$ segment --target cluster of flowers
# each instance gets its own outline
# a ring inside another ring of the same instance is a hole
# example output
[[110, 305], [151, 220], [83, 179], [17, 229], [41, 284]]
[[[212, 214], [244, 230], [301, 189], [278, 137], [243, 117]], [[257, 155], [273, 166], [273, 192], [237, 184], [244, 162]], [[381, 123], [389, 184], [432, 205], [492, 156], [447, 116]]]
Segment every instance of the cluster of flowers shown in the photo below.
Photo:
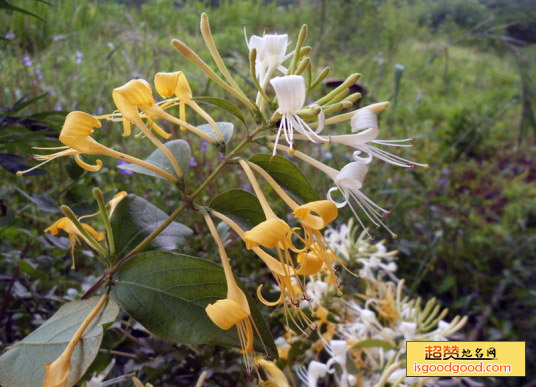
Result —
[[[345, 364], [337, 354], [342, 352], [341, 342], [333, 339], [334, 335], [355, 335], [356, 326], [348, 326], [341, 333], [325, 318], [327, 311], [319, 306], [315, 309], [313, 320], [302, 305], [315, 305], [321, 289], [339, 285], [335, 265], [346, 266], [331, 248], [321, 232], [338, 216], [338, 209], [349, 204], [361, 225], [365, 227], [355, 210], [360, 209], [377, 226], [385, 226], [381, 219], [390, 212], [374, 203], [360, 191], [370, 163], [374, 157], [401, 167], [426, 166], [402, 158], [380, 149], [376, 145], [406, 147], [411, 139], [395, 140], [379, 140], [377, 114], [389, 106], [388, 102], [379, 103], [351, 112], [329, 117], [325, 116], [351, 106], [360, 97], [359, 93], [349, 95], [349, 87], [359, 79], [360, 74], [352, 74], [337, 88], [310, 104], [305, 105], [307, 94], [327, 76], [329, 69], [325, 69], [313, 81], [311, 73], [310, 47], [303, 46], [307, 28], [302, 28], [293, 52], [287, 54], [288, 35], [252, 36], [248, 42], [252, 79], [257, 89], [256, 103], [250, 100], [230, 75], [212, 39], [207, 17], [203, 14], [201, 20], [201, 31], [206, 44], [225, 81], [184, 43], [175, 40], [171, 43], [181, 54], [194, 63], [211, 79], [247, 107], [266, 129], [276, 128], [276, 134], [270, 138], [274, 156], [278, 150], [292, 154], [328, 175], [336, 185], [327, 192], [327, 199], [300, 205], [293, 200], [265, 170], [254, 164], [241, 159], [239, 163], [262, 206], [266, 220], [249, 230], [245, 230], [225, 215], [212, 210], [202, 209], [206, 222], [218, 246], [227, 281], [227, 297], [207, 306], [206, 311], [211, 320], [222, 330], [237, 326], [247, 369], [254, 368], [253, 341], [255, 328], [246, 297], [235, 281], [230, 263], [212, 219], [217, 218], [226, 223], [243, 239], [247, 248], [253, 251], [269, 267], [281, 294], [275, 302], [267, 301], [261, 294], [262, 284], [257, 290], [258, 298], [266, 305], [283, 305], [288, 326], [290, 321], [303, 333], [317, 328], [330, 329], [322, 334], [322, 341], [341, 367]], [[184, 72], [158, 73], [154, 79], [155, 89], [165, 100], [155, 102], [151, 85], [143, 79], [135, 79], [113, 90], [112, 97], [118, 111], [105, 115], [95, 116], [79, 111], [68, 113], [59, 138], [64, 145], [55, 154], [34, 156], [44, 164], [62, 156], [73, 156], [79, 166], [92, 172], [102, 169], [102, 160], [91, 165], [82, 159], [82, 155], [105, 155], [143, 167], [175, 183], [182, 181], [183, 172], [176, 158], [157, 136], [168, 139], [172, 136], [154, 121], [162, 118], [225, 150], [223, 137], [218, 125], [195, 101]], [[102, 145], [92, 137], [95, 128], [100, 128], [102, 120], [123, 123], [123, 136], [130, 136], [133, 124], [165, 155], [173, 167], [171, 172], [145, 161]], [[348, 306], [358, 316], [369, 315], [369, 322], [359, 330], [364, 335], [383, 334], [391, 343], [398, 333], [383, 331], [368, 306], [375, 302], [380, 305], [388, 299], [395, 302], [377, 310], [393, 309], [384, 319], [391, 318], [392, 327], [396, 328], [395, 317], [411, 319], [418, 307], [395, 297], [395, 287], [376, 281], [372, 288], [377, 294], [364, 294], [371, 300], [364, 309], [355, 304]], [[353, 161], [338, 171], [295, 149], [295, 142], [303, 140], [316, 144], [335, 143], [354, 148]], [[299, 225], [293, 228], [273, 211], [256, 178], [256, 174], [261, 176], [288, 206]], [[90, 242], [103, 236], [75, 222], [76, 230], [67, 222], [57, 222], [48, 230], [54, 233], [61, 228], [71, 236], [82, 235]], [[186, 122], [185, 105], [200, 115], [213, 129], [213, 136]], [[326, 126], [349, 120], [353, 134], [339, 135], [322, 134]], [[179, 106], [179, 117], [175, 117], [165, 110]], [[333, 191], [339, 191], [344, 199], [339, 203], [332, 197]], [[273, 114], [269, 122], [264, 118], [267, 111]], [[415, 322], [415, 332], [424, 327]], [[282, 63], [291, 58], [288, 69]], [[283, 137], [289, 146], [280, 143]], [[275, 98], [268, 97], [273, 91]], [[432, 321], [425, 320], [427, 327]]]
[[[411, 386], [438, 385], [438, 378], [426, 378], [406, 377], [405, 341], [443, 341], [463, 327], [468, 318], [456, 316], [450, 323], [444, 320], [447, 313], [432, 298], [423, 306], [421, 298], [413, 299], [404, 295], [404, 282], [396, 277], [395, 251], [388, 251], [382, 242], [372, 244], [363, 231], [359, 238], [350, 221], [349, 226], [344, 225], [338, 229], [327, 229], [325, 238], [334, 248], [338, 256], [348, 265], [358, 264], [362, 288], [362, 292], [348, 297], [337, 297], [337, 287], [320, 274], [307, 285], [310, 300], [301, 307], [310, 313], [318, 327], [313, 339], [306, 340], [289, 326], [285, 335], [277, 340], [280, 359], [278, 364], [264, 360], [259, 361], [269, 381], [278, 386], [289, 386], [288, 378], [294, 379], [291, 369], [303, 384], [310, 387], [329, 381], [329, 385], [348, 386], [380, 386], [384, 385]], [[295, 348], [301, 348], [297, 356]], [[281, 369], [288, 371], [286, 375]]]

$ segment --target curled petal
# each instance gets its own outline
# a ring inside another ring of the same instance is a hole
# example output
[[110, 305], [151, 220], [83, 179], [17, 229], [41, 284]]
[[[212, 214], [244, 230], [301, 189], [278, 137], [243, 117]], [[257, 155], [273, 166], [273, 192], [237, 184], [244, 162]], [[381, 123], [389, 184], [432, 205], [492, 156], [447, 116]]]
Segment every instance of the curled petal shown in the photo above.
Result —
[[297, 273], [301, 275], [312, 275], [316, 274], [320, 271], [322, 267], [324, 262], [318, 254], [313, 253], [309, 252], [310, 253], [304, 253], [298, 254], [298, 261], [300, 262], [300, 266], [297, 270]]
[[335, 183], [343, 188], [354, 189], [359, 189], [362, 187], [364, 179], [368, 171], [367, 165], [360, 162], [355, 161], [348, 164], [340, 170], [338, 175], [335, 180]]
[[246, 319], [249, 315], [238, 303], [230, 299], [222, 299], [217, 301], [213, 304], [209, 304], [205, 309], [206, 312], [210, 319], [220, 328], [226, 330], [237, 324], [242, 320]]
[[246, 247], [251, 250], [253, 247], [262, 246], [269, 248], [275, 248], [278, 244], [280, 242], [284, 241], [287, 236], [291, 231], [291, 229], [286, 222], [278, 218], [272, 218], [261, 223], [250, 230], [245, 232], [242, 239], [246, 242]]
[[279, 298], [275, 301], [271, 302], [265, 299], [261, 292], [262, 290], [263, 285], [262, 284], [258, 286], [257, 291], [257, 296], [262, 303], [267, 306], [276, 306], [284, 302], [285, 297], [283, 293], [284, 292], [281, 292]]
[[80, 155], [81, 154], [75, 154], [74, 157], [75, 161], [80, 167], [84, 169], [92, 172], [96, 172], [100, 170], [102, 168], [103, 164], [101, 160], [96, 160], [96, 165], [92, 165], [87, 163], [83, 161]]
[[[303, 225], [316, 230], [320, 230], [326, 227], [330, 223], [337, 218], [338, 214], [337, 206], [331, 200], [321, 200], [304, 204], [295, 209], [293, 212], [296, 218], [300, 219]], [[314, 213], [319, 215], [312, 214]]]
[[182, 72], [173, 72], [169, 73], [165, 72], [160, 72], [155, 75], [154, 81], [155, 87], [158, 93], [164, 98], [168, 98], [172, 96], [175, 92], [176, 86], [177, 88], [178, 74]]

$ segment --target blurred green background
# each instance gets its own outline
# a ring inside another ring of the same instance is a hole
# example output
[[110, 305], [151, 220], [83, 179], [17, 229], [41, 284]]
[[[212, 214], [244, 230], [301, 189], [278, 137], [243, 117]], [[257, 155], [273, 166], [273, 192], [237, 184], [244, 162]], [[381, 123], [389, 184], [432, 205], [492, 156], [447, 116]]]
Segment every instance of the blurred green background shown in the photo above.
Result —
[[[253, 88], [245, 80], [248, 73], [244, 25], [249, 35], [270, 32], [287, 33], [293, 42], [302, 23], [308, 24], [315, 68], [330, 65], [332, 78], [343, 78], [353, 71], [364, 75], [359, 83], [367, 92], [360, 105], [387, 100], [393, 105], [380, 116], [381, 139], [415, 137], [415, 147], [405, 153], [409, 159], [430, 164], [430, 168], [408, 171], [375, 161], [367, 178], [364, 192], [382, 206], [394, 209], [386, 224], [399, 235], [387, 244], [399, 252], [399, 272], [411, 291], [425, 298], [437, 297], [451, 311], [450, 318], [459, 313], [470, 317], [464, 333], [470, 340], [521, 340], [527, 342], [527, 378], [487, 380], [485, 384], [518, 385], [535, 381], [536, 355], [536, 289], [536, 142], [536, 4], [531, 0], [469, 0], [253, 1], [174, 1], [170, 0], [64, 1], [45, 2], [28, 0], [12, 2], [24, 12], [0, 6], [0, 175], [3, 183], [0, 189], [0, 292], [5, 295], [0, 311], [2, 348], [23, 337], [53, 313], [66, 297], [76, 297], [96, 279], [88, 276], [93, 266], [89, 250], [80, 255], [76, 272], [70, 270], [70, 258], [65, 253], [65, 238], [44, 237], [43, 230], [58, 217], [57, 203], [68, 203], [80, 213], [92, 211], [91, 187], [98, 184], [106, 191], [125, 189], [149, 198], [166, 211], [172, 210], [178, 198], [147, 177], [120, 175], [113, 161], [104, 160], [106, 168], [95, 174], [83, 172], [65, 159], [48, 164], [46, 174], [18, 178], [11, 172], [33, 163], [26, 157], [35, 145], [54, 146], [65, 113], [80, 109], [96, 115], [114, 110], [110, 91], [137, 76], [151, 81], [156, 71], [186, 71], [195, 95], [224, 95], [169, 45], [171, 38], [179, 38], [208, 59], [199, 31], [199, 14], [208, 12], [217, 45], [235, 75], [253, 96]], [[107, 338], [109, 347], [135, 351], [137, 358], [119, 357], [120, 370], [141, 373], [142, 380], [159, 385], [190, 384], [203, 368], [210, 368], [218, 385], [232, 385], [240, 376], [240, 365], [223, 359], [232, 355], [220, 349], [170, 345], [149, 336], [134, 337], [136, 345], [123, 344], [135, 327], [129, 322]], [[341, 167], [352, 155], [345, 148], [325, 148], [314, 156]], [[194, 151], [196, 177], [206, 176], [212, 169], [217, 153]], [[119, 129], [105, 134], [106, 144], [131, 152], [148, 152], [140, 143], [124, 143]], [[185, 251], [208, 256], [206, 242], [199, 234]], [[314, 187], [323, 193], [330, 185], [325, 178], [309, 172]], [[103, 354], [94, 370], [105, 365], [110, 354]], [[382, 229], [373, 231], [378, 238], [389, 237]], [[347, 133], [348, 127], [340, 124], [334, 132]], [[221, 179], [222, 187], [229, 187], [229, 177]], [[254, 285], [255, 274], [243, 281]], [[220, 192], [213, 186], [207, 195]], [[338, 219], [349, 219], [349, 210]], [[256, 265], [245, 263], [250, 271]]]

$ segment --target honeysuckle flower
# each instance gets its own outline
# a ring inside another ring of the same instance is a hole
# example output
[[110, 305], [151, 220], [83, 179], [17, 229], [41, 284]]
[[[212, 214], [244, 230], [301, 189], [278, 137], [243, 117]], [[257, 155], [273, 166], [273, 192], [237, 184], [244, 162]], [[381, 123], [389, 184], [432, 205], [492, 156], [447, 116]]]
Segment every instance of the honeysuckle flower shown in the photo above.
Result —
[[170, 138], [171, 134], [167, 133], [152, 120], [157, 119], [165, 119], [189, 130], [206, 140], [212, 143], [216, 141], [210, 136], [184, 121], [172, 116], [155, 103], [151, 87], [148, 82], [142, 79], [136, 79], [128, 82], [124, 85], [113, 90], [112, 95], [115, 104], [119, 111], [123, 117], [123, 136], [129, 136], [131, 132], [131, 124], [136, 125], [150, 140], [154, 142], [153, 136], [150, 130], [144, 122], [140, 113], [140, 111], [144, 113], [151, 127], [161, 136], [165, 138]]
[[318, 379], [325, 377], [328, 373], [328, 368], [326, 364], [314, 360], [309, 363], [306, 371], [303, 366], [297, 369], [297, 373], [300, 380], [308, 387], [317, 387], [318, 383]]
[[293, 142], [294, 135], [294, 131], [296, 131], [304, 136], [309, 140], [316, 143], [329, 141], [329, 139], [318, 135], [323, 129], [323, 114], [320, 110], [318, 127], [315, 131], [301, 118], [296, 113], [304, 106], [306, 93], [305, 79], [300, 75], [287, 75], [289, 76], [277, 77], [269, 80], [275, 91], [279, 106], [276, 112], [281, 114], [281, 118], [279, 128], [275, 140], [275, 145], [273, 153], [275, 155], [278, 142], [282, 132], [291, 149], [295, 146]]
[[[59, 231], [61, 230], [67, 233], [69, 238], [69, 242], [71, 253], [73, 259], [73, 263], [72, 267], [74, 270], [74, 249], [80, 238], [89, 246], [94, 249], [96, 249], [92, 242], [87, 239], [74, 224], [69, 218], [63, 217], [55, 222], [50, 226], [44, 230], [52, 235], [58, 235]], [[103, 241], [105, 237], [103, 233], [97, 232], [94, 228], [87, 224], [82, 223], [82, 225], [96, 241]]]
[[261, 37], [260, 36], [252, 35], [247, 45], [250, 51], [254, 49], [258, 52], [257, 53], [255, 64], [256, 74], [258, 80], [262, 87], [265, 88], [270, 77], [278, 70], [285, 74], [287, 70], [282, 65], [283, 62], [290, 57], [293, 53], [286, 55], [286, 52], [288, 44], [288, 34], [266, 34]]
[[[258, 173], [271, 185], [274, 190], [292, 210], [294, 215], [301, 223], [304, 237], [296, 236], [304, 242], [305, 247], [297, 256], [300, 267], [295, 271], [300, 275], [312, 275], [318, 273], [324, 264], [335, 281], [335, 272], [333, 268], [333, 261], [340, 262], [330, 249], [321, 232], [328, 224], [335, 220], [338, 214], [337, 206], [328, 200], [323, 200], [310, 202], [299, 206], [267, 172], [256, 164], [247, 161], [247, 167], [253, 169]], [[265, 200], [261, 192], [258, 192], [259, 200], [263, 201]], [[293, 229], [293, 235], [296, 235]]]
[[329, 141], [333, 143], [346, 145], [368, 154], [379, 159], [398, 166], [412, 168], [416, 166], [427, 167], [427, 164], [422, 164], [411, 161], [390, 153], [369, 144], [372, 144], [397, 147], [410, 147], [413, 145], [404, 143], [412, 141], [412, 139], [390, 140], [376, 140], [379, 132], [376, 112], [365, 107], [356, 111], [351, 120], [352, 132], [357, 134], [330, 136]]
[[82, 160], [81, 154], [99, 155], [103, 155], [126, 161], [143, 167], [151, 170], [159, 174], [168, 180], [176, 182], [177, 178], [165, 171], [149, 163], [124, 153], [116, 151], [101, 144], [91, 137], [94, 132], [94, 128], [101, 128], [101, 122], [93, 116], [87, 113], [79, 111], [74, 111], [67, 114], [64, 124], [60, 133], [59, 140], [66, 146], [54, 148], [35, 148], [38, 149], [61, 149], [61, 151], [48, 155], [34, 155], [35, 159], [43, 162], [25, 171], [20, 171], [16, 174], [21, 175], [41, 166], [57, 158], [67, 156], [73, 155], [77, 164], [84, 169], [95, 172], [101, 169], [103, 164], [101, 160], [97, 160], [95, 165], [91, 165]]
[[[351, 202], [352, 198], [355, 203], [367, 216], [376, 226], [383, 226], [393, 237], [397, 236], [383, 223], [382, 219], [391, 213], [391, 211], [380, 207], [360, 191], [363, 185], [363, 181], [368, 171], [368, 164], [371, 158], [359, 158], [355, 161], [349, 163], [339, 171], [324, 164], [298, 151], [293, 151], [294, 155], [307, 162], [316, 168], [327, 174], [334, 182], [335, 186], [328, 190], [327, 196], [339, 209], [348, 205], [363, 228], [366, 228], [357, 213], [355, 207]], [[337, 190], [343, 195], [343, 201], [339, 202], [332, 198], [332, 193]], [[289, 152], [292, 150], [280, 144], [273, 148]]]
[[329, 344], [330, 345], [326, 345], [326, 350], [332, 357], [326, 364], [328, 370], [331, 370], [334, 364], [338, 364], [342, 368], [342, 372], [339, 379], [340, 379], [339, 385], [342, 387], [354, 386], [356, 382], [356, 378], [348, 372], [347, 367], [347, 361], [348, 351], [347, 342], [344, 340], [331, 340]]
[[60, 356], [53, 362], [45, 365], [45, 377], [43, 383], [43, 387], [62, 387], [67, 385], [69, 375], [72, 369], [71, 360], [72, 355], [77, 345], [81, 340], [84, 333], [88, 326], [106, 304], [108, 300], [108, 295], [104, 294], [97, 304], [87, 317], [86, 317], [69, 342], [67, 346]]
[[237, 327], [242, 352], [246, 366], [249, 372], [253, 367], [252, 357], [253, 347], [254, 329], [255, 325], [252, 319], [249, 305], [246, 297], [244, 293], [238, 286], [235, 280], [223, 243], [213, 222], [208, 213], [204, 213], [204, 217], [212, 235], [217, 244], [227, 284], [227, 297], [207, 306], [205, 310], [210, 319], [221, 329], [227, 330], [234, 326]]
[[266, 360], [261, 358], [257, 358], [255, 363], [263, 368], [268, 379], [267, 381], [263, 381], [260, 385], [264, 387], [289, 387], [288, 381], [284, 373], [278, 368], [274, 362]]
[[[192, 99], [193, 95], [185, 74], [181, 71], [168, 73], [160, 72], [155, 75], [154, 81], [157, 92], [164, 98], [169, 98], [174, 95], [178, 98], [168, 100], [165, 104], [160, 107], [164, 108], [178, 102], [179, 106], [179, 119], [186, 122], [186, 105], [189, 106], [209, 123], [213, 129], [220, 142], [223, 140], [220, 129], [210, 115], [209, 115]], [[181, 125], [181, 130], [186, 130], [185, 126]]]

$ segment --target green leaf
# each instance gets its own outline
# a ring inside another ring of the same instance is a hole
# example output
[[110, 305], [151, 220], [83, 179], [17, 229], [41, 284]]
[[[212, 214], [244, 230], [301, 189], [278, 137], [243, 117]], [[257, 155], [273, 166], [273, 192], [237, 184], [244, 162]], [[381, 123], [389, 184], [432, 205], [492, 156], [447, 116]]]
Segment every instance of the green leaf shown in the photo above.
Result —
[[43, 19], [37, 15], [31, 12], [19, 7], [14, 6], [8, 3], [4, 0], [0, 0], [0, 9], [5, 9], [11, 11], [17, 12], [32, 16], [42, 21], [43, 21]]
[[318, 200], [318, 197], [308, 180], [298, 167], [285, 157], [277, 155], [272, 158], [272, 154], [257, 154], [252, 156], [249, 160], [262, 168], [267, 172], [284, 188], [288, 191], [291, 196], [304, 202], [309, 202]]
[[[111, 222], [116, 250], [118, 257], [127, 253], [135, 247], [153, 231], [165, 220], [169, 217], [167, 214], [149, 202], [142, 198], [133, 194], [129, 194], [119, 203], [112, 215], [110, 222]], [[157, 249], [168, 250], [176, 249], [180, 245], [184, 244], [186, 240], [193, 232], [189, 227], [177, 222], [173, 222], [156, 237], [146, 249], [151, 250]]]
[[243, 227], [249, 229], [260, 223], [266, 219], [260, 203], [255, 195], [247, 191], [240, 189], [231, 189], [220, 194], [210, 201], [209, 207], [226, 215]]
[[[185, 141], [179, 139], [170, 141], [164, 144], [176, 158], [182, 171], [184, 175], [188, 169], [191, 156], [191, 150], [189, 144]], [[156, 166], [177, 177], [177, 176], [171, 163], [167, 157], [160, 149], [155, 149], [145, 161]], [[134, 164], [125, 164], [121, 165], [118, 165], [119, 168], [160, 178], [164, 179], [164, 177], [150, 170]]]
[[[127, 312], [147, 329], [163, 339], [182, 344], [207, 344], [240, 347], [237, 331], [234, 327], [226, 331], [219, 328], [210, 320], [205, 311], [205, 307], [209, 304], [226, 297], [227, 289], [225, 277], [222, 267], [205, 259], [167, 252], [155, 251], [136, 255], [122, 265], [118, 272], [116, 283], [112, 291], [112, 296]], [[254, 347], [258, 352], [264, 352], [264, 345], [271, 356], [277, 357], [277, 350], [271, 334], [258, 308], [241, 283], [237, 281], [247, 297], [253, 319], [264, 344], [256, 337]]]
[[[75, 301], [64, 304], [55, 314], [42, 325], [18, 343], [8, 348], [6, 352], [0, 357], [0, 385], [14, 387], [41, 386], [45, 375], [44, 365], [52, 362], [59, 357], [76, 331], [84, 320], [98, 303], [100, 297], [95, 297], [85, 300]], [[68, 380], [68, 386], [72, 386], [81, 378], [96, 356], [100, 347], [103, 336], [103, 325], [115, 321], [119, 311], [119, 307], [113, 300], [109, 300], [106, 306], [95, 318], [90, 324], [84, 333], [81, 341], [76, 348], [71, 359], [72, 370]]]
[[232, 114], [240, 120], [246, 125], [246, 121], [241, 111], [237, 106], [230, 102], [226, 100], [218, 98], [212, 97], [195, 97], [194, 100], [198, 102], [214, 105]]
[[[225, 145], [229, 142], [232, 136], [234, 129], [234, 124], [229, 122], [216, 122], [217, 125], [222, 135]], [[198, 129], [207, 134], [211, 137], [218, 141], [218, 137], [217, 137], [213, 127], [209, 124], [204, 124], [197, 126]]]
[[380, 347], [388, 350], [396, 348], [391, 344], [389, 342], [377, 339], [369, 339], [361, 341], [353, 346], [353, 348], [363, 348]]

